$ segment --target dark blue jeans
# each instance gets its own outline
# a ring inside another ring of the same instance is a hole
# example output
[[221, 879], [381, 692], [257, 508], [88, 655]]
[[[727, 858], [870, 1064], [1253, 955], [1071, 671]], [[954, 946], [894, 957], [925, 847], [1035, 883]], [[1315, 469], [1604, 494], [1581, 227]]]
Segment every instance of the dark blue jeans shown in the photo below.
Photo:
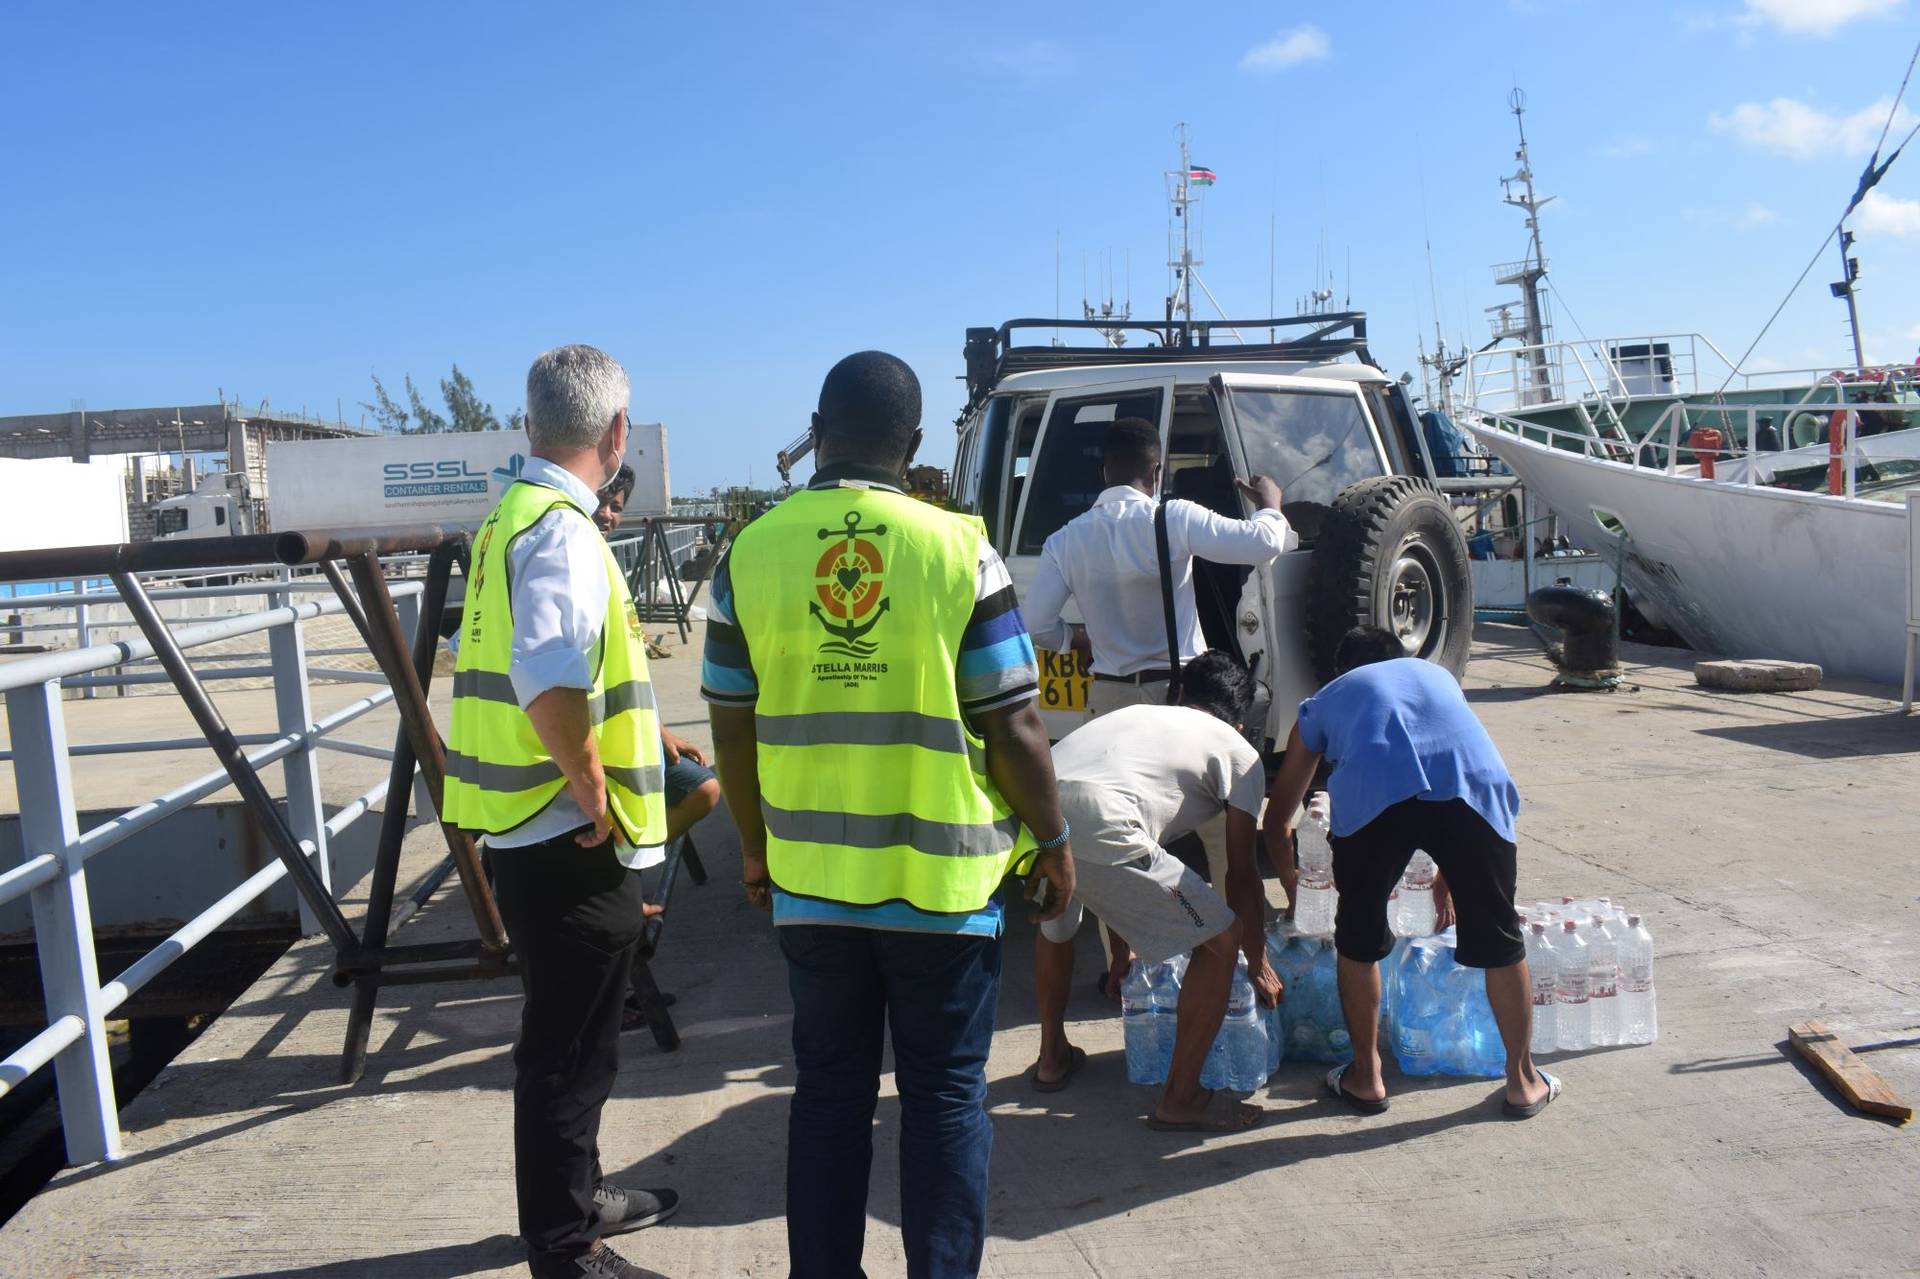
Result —
[[775, 929], [788, 962], [794, 1013], [793, 1039], [798, 1078], [790, 1112], [786, 1212], [793, 1279], [843, 1279], [860, 1274], [884, 1032], [890, 1027], [902, 1114], [900, 1165], [902, 1230], [910, 1279], [976, 1276], [983, 1254], [992, 1131], [984, 1106], [986, 1063], [993, 1031], [1001, 967], [1001, 942], [996, 938], [894, 932], [822, 925], [787, 925]]

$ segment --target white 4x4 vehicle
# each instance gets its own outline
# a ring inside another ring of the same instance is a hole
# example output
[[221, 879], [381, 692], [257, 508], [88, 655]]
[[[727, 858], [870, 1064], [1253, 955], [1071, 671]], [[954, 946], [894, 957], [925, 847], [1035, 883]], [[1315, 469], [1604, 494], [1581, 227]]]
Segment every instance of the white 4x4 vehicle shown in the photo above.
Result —
[[[1020, 320], [967, 331], [968, 406], [961, 417], [952, 486], [953, 506], [981, 516], [1024, 595], [1046, 537], [1089, 508], [1103, 487], [1100, 453], [1104, 431], [1117, 418], [1138, 417], [1159, 424], [1166, 498], [1184, 498], [1239, 519], [1251, 511], [1232, 481], [1263, 474], [1278, 482], [1301, 546], [1262, 570], [1197, 562], [1194, 587], [1208, 645], [1236, 652], [1255, 674], [1261, 696], [1246, 729], [1270, 751], [1285, 744], [1298, 702], [1330, 677], [1334, 645], [1356, 625], [1383, 625], [1399, 635], [1408, 652], [1463, 672], [1471, 637], [1473, 606], [1466, 543], [1451, 508], [1429, 480], [1417, 419], [1400, 384], [1371, 364], [1361, 312], [1273, 320], [1146, 324], [1105, 320]], [[1041, 706], [1055, 739], [1082, 722], [1089, 674], [1071, 655], [1041, 652]], [[1109, 344], [1085, 347], [1015, 344], [1020, 330], [1098, 331]], [[1279, 334], [1266, 344], [1214, 344], [1216, 333]], [[1112, 346], [1113, 335], [1143, 333], [1143, 346]]]

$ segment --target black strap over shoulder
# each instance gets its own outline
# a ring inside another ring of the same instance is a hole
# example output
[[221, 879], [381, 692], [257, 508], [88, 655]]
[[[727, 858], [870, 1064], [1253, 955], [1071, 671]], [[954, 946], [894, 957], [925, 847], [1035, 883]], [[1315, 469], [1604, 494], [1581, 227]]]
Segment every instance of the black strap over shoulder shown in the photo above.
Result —
[[1170, 705], [1178, 698], [1181, 662], [1176, 620], [1174, 585], [1167, 527], [1167, 502], [1163, 500], [1157, 503], [1154, 518], [1156, 548], [1167, 643], [1169, 678], [1166, 699]]

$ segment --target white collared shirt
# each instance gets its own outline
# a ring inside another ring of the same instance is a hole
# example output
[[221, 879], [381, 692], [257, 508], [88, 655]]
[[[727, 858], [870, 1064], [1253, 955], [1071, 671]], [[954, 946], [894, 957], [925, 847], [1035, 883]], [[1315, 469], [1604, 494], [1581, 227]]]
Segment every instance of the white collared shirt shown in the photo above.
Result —
[[[522, 710], [545, 692], [556, 687], [590, 690], [605, 623], [610, 584], [607, 577], [604, 538], [589, 517], [598, 505], [598, 495], [574, 474], [544, 458], [528, 457], [519, 480], [554, 488], [580, 506], [553, 509], [518, 536], [507, 549], [513, 631], [510, 679]], [[522, 847], [551, 839], [589, 824], [587, 816], [565, 788], [538, 815], [508, 833], [486, 837], [494, 848]], [[615, 850], [621, 861], [636, 870], [663, 861], [663, 848], [628, 848], [616, 833]]]
[[[1154, 525], [1155, 498], [1124, 484], [1103, 490], [1092, 508], [1050, 535], [1043, 547], [1035, 578], [1022, 604], [1035, 645], [1065, 652], [1071, 635], [1060, 613], [1071, 596], [1090, 635], [1095, 673], [1125, 676], [1169, 667]], [[1183, 663], [1205, 651], [1205, 640], [1195, 604], [1191, 562], [1196, 557], [1224, 564], [1261, 565], [1298, 546], [1298, 537], [1279, 510], [1261, 510], [1245, 521], [1223, 517], [1195, 503], [1175, 498], [1168, 502], [1166, 522], [1175, 599], [1176, 625]]]

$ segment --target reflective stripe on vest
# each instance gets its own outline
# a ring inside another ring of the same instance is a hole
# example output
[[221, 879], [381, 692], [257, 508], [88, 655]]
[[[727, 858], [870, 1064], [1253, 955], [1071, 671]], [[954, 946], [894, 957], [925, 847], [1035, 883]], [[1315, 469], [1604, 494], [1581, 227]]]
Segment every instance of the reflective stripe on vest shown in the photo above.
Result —
[[[561, 491], [527, 481], [512, 483], [476, 536], [453, 688], [444, 819], [466, 829], [496, 834], [514, 829], [540, 813], [565, 789], [565, 776], [546, 752], [516, 696], [509, 671], [512, 657], [512, 614], [506, 558], [514, 539], [558, 507], [582, 513]], [[637, 617], [618, 562], [603, 544], [608, 584], [607, 614], [588, 698], [588, 711], [607, 783], [611, 817], [624, 841], [637, 846], [657, 844], [665, 839], [664, 771], [657, 716]]]
[[858, 905], [900, 901], [937, 914], [978, 911], [1033, 842], [987, 775], [984, 746], [962, 717], [956, 685], [956, 663], [975, 600], [983, 527], [978, 520], [946, 513], [895, 492], [850, 487], [796, 492], [742, 531], [729, 557], [734, 608], [756, 679], [756, 746], [771, 879], [787, 893]]

